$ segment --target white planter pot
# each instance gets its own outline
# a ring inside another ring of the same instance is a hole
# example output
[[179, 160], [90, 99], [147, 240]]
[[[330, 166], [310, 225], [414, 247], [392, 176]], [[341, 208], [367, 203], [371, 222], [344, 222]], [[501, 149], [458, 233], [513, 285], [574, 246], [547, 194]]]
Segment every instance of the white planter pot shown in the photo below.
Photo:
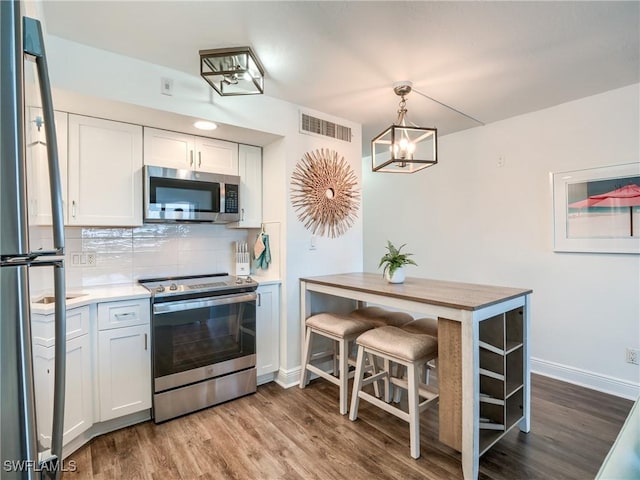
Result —
[[398, 267], [394, 272], [392, 276], [390, 276], [388, 270], [385, 274], [386, 279], [390, 283], [403, 283], [405, 279], [405, 271], [404, 267]]

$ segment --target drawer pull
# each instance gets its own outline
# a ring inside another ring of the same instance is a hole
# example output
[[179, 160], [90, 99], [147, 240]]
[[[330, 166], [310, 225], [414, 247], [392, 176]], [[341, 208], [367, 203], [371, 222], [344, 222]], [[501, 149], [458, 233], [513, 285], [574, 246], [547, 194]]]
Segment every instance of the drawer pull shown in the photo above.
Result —
[[113, 315], [118, 319], [127, 319], [130, 317], [134, 317], [136, 316], [135, 312], [128, 312], [124, 313], [117, 313]]

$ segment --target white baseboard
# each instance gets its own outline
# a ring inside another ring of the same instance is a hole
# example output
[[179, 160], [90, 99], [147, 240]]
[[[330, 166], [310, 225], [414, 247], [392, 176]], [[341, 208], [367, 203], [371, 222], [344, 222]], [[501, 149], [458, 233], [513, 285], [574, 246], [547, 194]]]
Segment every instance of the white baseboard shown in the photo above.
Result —
[[299, 365], [298, 367], [288, 370], [280, 368], [274, 381], [279, 385], [284, 388], [289, 388], [298, 385], [300, 382], [300, 377], [301, 369]]
[[630, 381], [603, 375], [569, 366], [547, 361], [537, 358], [531, 358], [531, 372], [535, 373], [599, 391], [632, 400], [636, 400], [640, 394], [640, 383], [635, 383]]

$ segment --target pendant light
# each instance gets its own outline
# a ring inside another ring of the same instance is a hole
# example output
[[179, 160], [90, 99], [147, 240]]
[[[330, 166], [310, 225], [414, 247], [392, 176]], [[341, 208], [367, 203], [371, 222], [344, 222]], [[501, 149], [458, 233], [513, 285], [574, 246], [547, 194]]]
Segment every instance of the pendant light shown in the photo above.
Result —
[[402, 98], [399, 104], [397, 121], [371, 141], [372, 166], [373, 172], [412, 173], [437, 164], [437, 129], [416, 126], [407, 120], [406, 96], [412, 91], [412, 82], [405, 81], [394, 84], [394, 92]]

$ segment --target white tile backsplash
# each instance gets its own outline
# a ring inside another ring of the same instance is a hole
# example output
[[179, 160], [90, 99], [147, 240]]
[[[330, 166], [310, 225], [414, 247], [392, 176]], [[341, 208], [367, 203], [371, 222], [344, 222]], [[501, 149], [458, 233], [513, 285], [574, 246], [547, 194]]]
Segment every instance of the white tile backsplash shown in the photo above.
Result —
[[[234, 273], [233, 254], [236, 241], [247, 241], [247, 231], [242, 229], [230, 229], [223, 225], [187, 224], [150, 224], [132, 228], [93, 228], [69, 227], [65, 229], [66, 270], [67, 288], [74, 289], [90, 286], [134, 282], [140, 278], [225, 272]], [[31, 232], [32, 245], [45, 247], [51, 244], [50, 227], [32, 227]], [[32, 291], [46, 291], [52, 289], [52, 275], [32, 275]], [[96, 265], [72, 265], [72, 254], [96, 253]]]

